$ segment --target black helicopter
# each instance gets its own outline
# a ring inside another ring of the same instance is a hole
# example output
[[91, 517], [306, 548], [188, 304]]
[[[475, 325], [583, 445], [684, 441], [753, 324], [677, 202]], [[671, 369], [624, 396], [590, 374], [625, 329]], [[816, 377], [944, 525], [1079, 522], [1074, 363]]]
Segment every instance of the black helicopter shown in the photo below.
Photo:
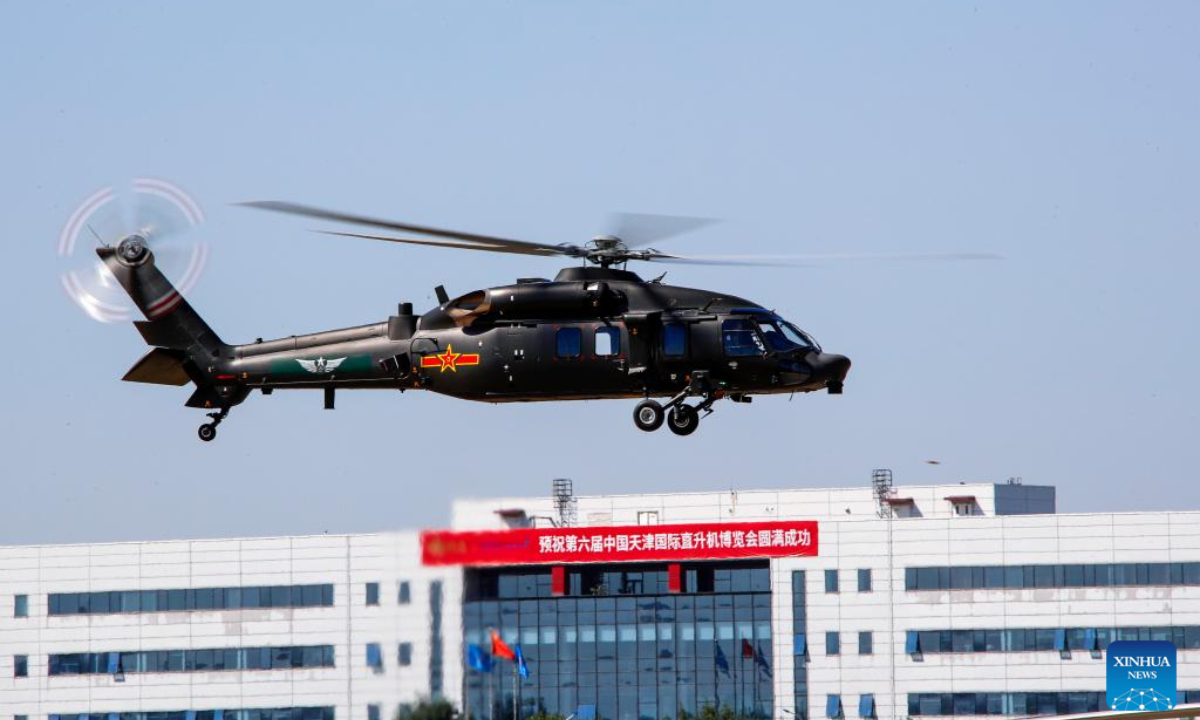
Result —
[[408, 302], [400, 302], [397, 314], [379, 323], [238, 345], [225, 344], [160, 272], [143, 234], [129, 234], [114, 247], [96, 248], [100, 257], [147, 319], [133, 323], [152, 349], [125, 374], [124, 381], [196, 387], [185, 405], [212, 410], [197, 433], [204, 442], [214, 440], [218, 424], [256, 388], [266, 395], [277, 389], [323, 390], [325, 408], [333, 409], [336, 389], [422, 389], [465, 399], [492, 402], [641, 398], [633, 413], [637, 428], [651, 432], [666, 424], [676, 435], [689, 435], [720, 398], [749, 403], [754, 395], [819, 391], [840, 394], [852, 362], [844, 356], [828, 353], [805, 331], [759, 304], [733, 295], [666, 285], [661, 277], [647, 282], [623, 267], [630, 261], [755, 265], [772, 264], [743, 257], [710, 259], [667, 254], [610, 236], [597, 237], [585, 245], [552, 245], [420, 226], [280, 202], [254, 202], [250, 207], [421, 235], [423, 239], [344, 231], [328, 234], [401, 243], [534, 256], [577, 258], [582, 266], [563, 268], [554, 279], [530, 278], [451, 299], [440, 285], [436, 290], [439, 305], [419, 316]]

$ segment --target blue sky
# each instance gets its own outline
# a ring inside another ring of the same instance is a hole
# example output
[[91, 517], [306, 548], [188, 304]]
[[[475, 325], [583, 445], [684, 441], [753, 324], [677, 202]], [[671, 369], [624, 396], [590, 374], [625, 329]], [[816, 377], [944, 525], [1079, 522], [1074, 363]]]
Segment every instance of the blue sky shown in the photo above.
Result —
[[[863, 485], [874, 467], [891, 467], [900, 483], [1005, 480], [1056, 484], [1063, 511], [1196, 508], [1200, 387], [1195, 368], [1200, 167], [1200, 8], [1191, 3], [548, 3], [210, 4], [28, 3], [10, 8], [0, 38], [2, 196], [7, 200], [2, 330], [7, 371], [0, 441], [0, 543], [354, 531], [443, 524], [452, 496], [545, 493], [554, 476], [569, 476], [584, 493]], [[195, 439], [200, 413], [182, 407], [187, 390], [118, 382], [145, 349], [133, 328], [90, 322], [62, 295], [55, 242], [70, 212], [97, 188], [143, 176], [169, 178], [204, 205], [211, 263], [190, 300], [228, 342], [381, 321], [402, 298], [428, 308], [438, 283], [454, 294], [557, 270], [557, 261], [344, 242], [307, 232], [319, 224], [232, 207], [237, 200], [284, 199], [547, 242], [580, 242], [597, 233], [611, 210], [718, 217], [725, 222], [661, 245], [675, 252], [744, 253], [989, 251], [1004, 255], [1002, 263], [847, 263], [800, 269], [675, 267], [668, 281], [740, 294], [776, 309], [855, 362], [844, 396], [815, 395], [720, 407], [690, 439], [636, 431], [628, 401], [492, 406], [412, 393], [344, 393], [335, 412], [322, 411], [320, 394], [257, 395], [235, 410], [211, 445]]]

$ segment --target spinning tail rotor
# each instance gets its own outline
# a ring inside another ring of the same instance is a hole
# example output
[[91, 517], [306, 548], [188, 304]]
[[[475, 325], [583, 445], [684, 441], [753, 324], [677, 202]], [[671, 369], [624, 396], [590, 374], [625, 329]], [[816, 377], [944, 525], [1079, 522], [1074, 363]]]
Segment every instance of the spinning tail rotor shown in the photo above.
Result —
[[98, 322], [109, 323], [127, 322], [135, 318], [135, 309], [125, 291], [90, 250], [94, 246], [124, 248], [125, 252], [153, 251], [156, 264], [178, 280], [178, 293], [185, 294], [195, 287], [207, 263], [208, 245], [196, 237], [194, 229], [204, 221], [204, 215], [197, 203], [178, 187], [165, 181], [151, 178], [137, 178], [127, 187], [105, 187], [88, 197], [70, 217], [59, 238], [57, 253], [64, 267], [59, 280], [69, 299], [87, 315]]

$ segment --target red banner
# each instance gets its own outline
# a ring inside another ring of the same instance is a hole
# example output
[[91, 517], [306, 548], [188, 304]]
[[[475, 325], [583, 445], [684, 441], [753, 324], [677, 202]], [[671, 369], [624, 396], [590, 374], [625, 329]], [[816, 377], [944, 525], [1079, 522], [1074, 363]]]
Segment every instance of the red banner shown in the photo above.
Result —
[[778, 521], [773, 522], [720, 523], [572, 528], [522, 529], [490, 531], [460, 531], [436, 530], [422, 532], [422, 560], [425, 565], [504, 565], [550, 563], [581, 563], [756, 558], [818, 555], [818, 527], [816, 521]]

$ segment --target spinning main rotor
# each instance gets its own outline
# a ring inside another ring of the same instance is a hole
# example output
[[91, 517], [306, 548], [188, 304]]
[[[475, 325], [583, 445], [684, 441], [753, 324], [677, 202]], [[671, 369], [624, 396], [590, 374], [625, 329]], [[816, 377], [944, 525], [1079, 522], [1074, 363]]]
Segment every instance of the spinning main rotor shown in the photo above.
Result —
[[996, 255], [977, 253], [891, 254], [705, 255], [683, 255], [661, 252], [648, 244], [717, 223], [714, 219], [646, 214], [617, 214], [613, 216], [614, 233], [594, 237], [583, 245], [568, 243], [552, 244], [457, 231], [329, 210], [306, 205], [281, 201], [255, 201], [240, 204], [251, 208], [427, 236], [418, 238], [358, 232], [323, 230], [325, 234], [407, 244], [511, 254], [579, 259], [605, 267], [635, 261], [681, 264], [738, 266], [798, 266], [824, 260], [869, 259], [943, 259], [960, 260], [997, 259]]

